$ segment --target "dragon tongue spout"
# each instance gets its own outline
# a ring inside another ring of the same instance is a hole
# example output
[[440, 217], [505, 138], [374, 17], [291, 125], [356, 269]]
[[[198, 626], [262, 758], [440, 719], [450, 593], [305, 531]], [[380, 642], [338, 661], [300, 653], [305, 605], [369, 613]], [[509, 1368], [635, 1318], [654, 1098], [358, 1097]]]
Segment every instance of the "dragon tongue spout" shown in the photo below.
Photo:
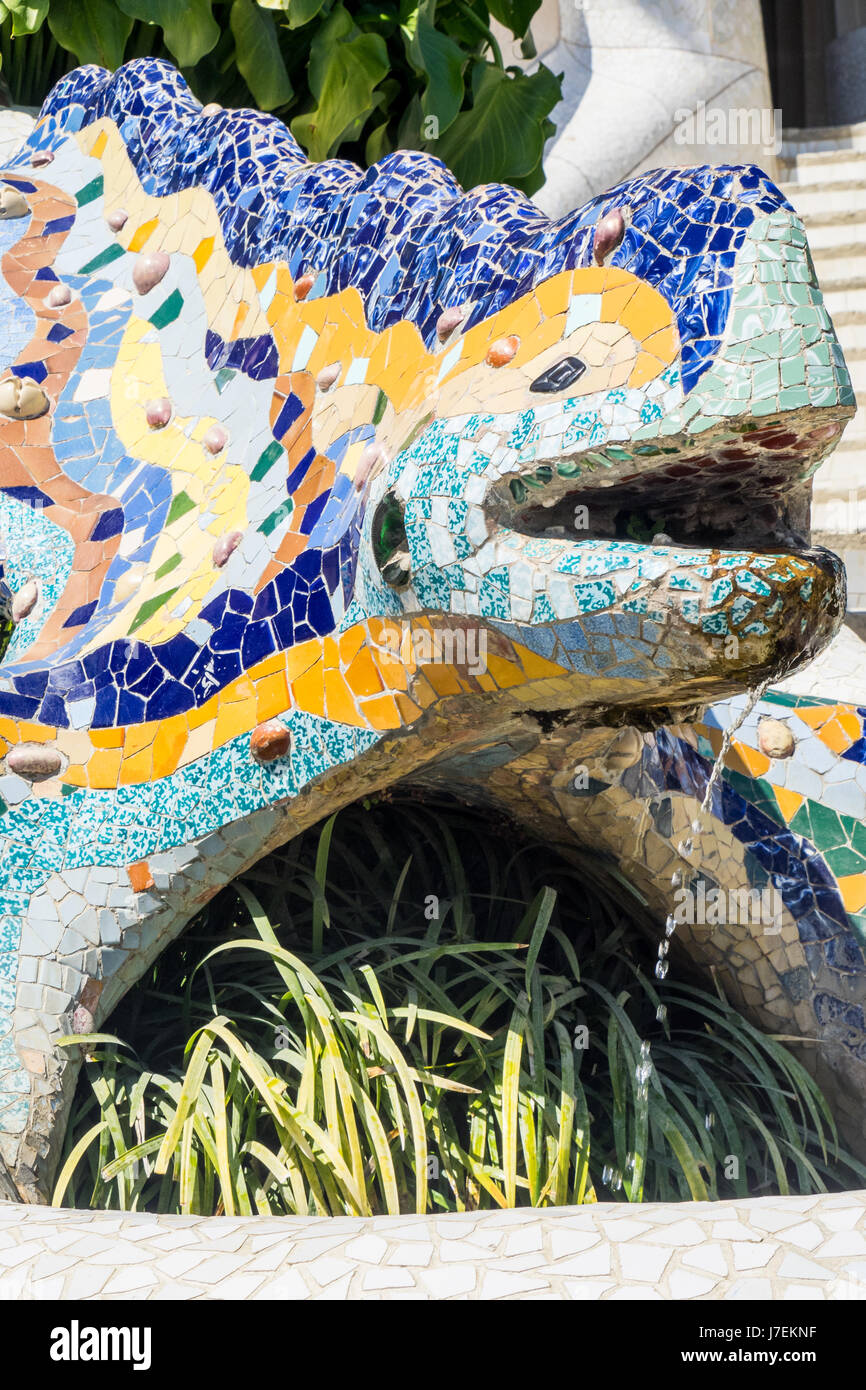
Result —
[[[641, 711], [710, 702], [805, 661], [834, 635], [845, 604], [840, 562], [807, 546], [809, 478], [854, 412], [854, 396], [795, 213], [758, 168], [653, 171], [553, 223], [516, 191], [492, 185], [464, 193], [431, 155], [399, 151], [365, 172], [341, 161], [312, 166], [276, 118], [200, 106], [173, 68], [144, 58], [110, 75], [91, 66], [67, 75], [50, 96], [32, 136], [4, 175], [0, 347], [0, 522], [19, 613], [0, 674], [0, 1154], [24, 1197], [45, 1198], [65, 1123], [75, 1064], [56, 1038], [96, 1026], [209, 895], [275, 845], [361, 793], [446, 765], [518, 803], [542, 765], [548, 780], [523, 801], [571, 828], [565, 785], [571, 735], [537, 758], [550, 712], [625, 725]], [[637, 799], [685, 768], [695, 791], [705, 750], [693, 733], [695, 764], [668, 749], [649, 770], [622, 764]], [[602, 744], [609, 734], [592, 736], [593, 786], [620, 793]]]

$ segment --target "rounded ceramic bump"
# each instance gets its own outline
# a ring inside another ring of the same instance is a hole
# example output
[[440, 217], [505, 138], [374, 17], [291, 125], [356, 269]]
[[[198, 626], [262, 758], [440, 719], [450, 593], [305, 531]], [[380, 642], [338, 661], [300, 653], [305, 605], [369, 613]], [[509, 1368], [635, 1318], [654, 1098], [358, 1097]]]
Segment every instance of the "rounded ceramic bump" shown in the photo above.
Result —
[[495, 341], [489, 348], [485, 359], [488, 365], [495, 367], [500, 367], [510, 362], [517, 353], [520, 342], [519, 338], [512, 335]]
[[225, 448], [228, 441], [228, 433], [221, 425], [215, 424], [208, 429], [202, 438], [202, 442], [206, 450], [213, 455], [219, 454]]
[[91, 1010], [80, 1004], [73, 1010], [72, 1021], [72, 1032], [75, 1034], [86, 1034], [94, 1031], [95, 1021], [94, 1015]]
[[113, 231], [118, 232], [123, 229], [128, 219], [128, 214], [124, 209], [120, 208], [113, 211], [109, 214], [106, 220], [109, 227]]
[[219, 114], [224, 108], [218, 103], [212, 102], [204, 105], [200, 113], [202, 117], [210, 117]]
[[50, 403], [47, 395], [38, 384], [29, 377], [19, 378], [14, 376], [0, 382], [0, 413], [8, 418], [19, 420], [27, 420], [39, 417], [47, 411]]
[[139, 294], [146, 294], [162, 281], [169, 268], [170, 262], [169, 256], [163, 252], [156, 251], [142, 254], [138, 258], [133, 268], [132, 277], [134, 285]]
[[593, 237], [593, 256], [596, 263], [601, 266], [607, 257], [618, 247], [622, 240], [626, 229], [625, 219], [621, 210], [617, 208], [612, 210], [603, 217], [597, 225]]
[[170, 421], [172, 414], [172, 408], [170, 400], [164, 397], [148, 401], [146, 408], [146, 417], [149, 428], [158, 429], [165, 427]]
[[783, 722], [773, 718], [767, 717], [760, 720], [758, 726], [758, 743], [760, 750], [770, 759], [787, 758], [793, 754], [795, 747], [795, 739], [789, 727]]
[[15, 624], [19, 623], [29, 616], [37, 604], [39, 596], [39, 588], [36, 579], [30, 579], [24, 583], [14, 596], [12, 604], [12, 617]]
[[263, 763], [270, 762], [287, 755], [291, 746], [291, 734], [278, 720], [271, 720], [257, 726], [251, 735], [250, 742], [251, 753], [257, 761]]
[[11, 748], [6, 757], [7, 770], [32, 783], [45, 781], [57, 775], [62, 769], [63, 759], [57, 750], [43, 744], [29, 743], [22, 743]]
[[227, 533], [219, 538], [214, 545], [212, 555], [214, 565], [218, 568], [222, 568], [243, 539], [243, 532], [236, 530]]
[[318, 389], [324, 392], [330, 389], [337, 381], [341, 373], [342, 368], [340, 363], [334, 363], [322, 369], [318, 374], [316, 380]]
[[70, 287], [65, 284], [59, 283], [52, 288], [45, 299], [46, 305], [51, 308], [60, 308], [70, 303], [72, 298], [72, 293]]
[[437, 337], [443, 342], [457, 329], [462, 325], [465, 315], [464, 310], [458, 307], [451, 307], [444, 310], [437, 320], [436, 327]]
[[0, 219], [7, 220], [24, 217], [31, 211], [26, 199], [20, 191], [5, 185], [0, 191]]
[[639, 731], [631, 726], [619, 731], [604, 755], [603, 762], [609, 770], [616, 772], [624, 771], [639, 761], [642, 755], [643, 747], [643, 740]]
[[652, 546], [669, 546], [673, 544], [673, 540], [667, 533], [659, 532], [654, 535], [652, 539]]
[[32, 167], [43, 167], [53, 162], [55, 157], [52, 151], [46, 149], [35, 151], [30, 161]]
[[373, 470], [383, 457], [382, 446], [376, 443], [370, 443], [362, 452], [354, 478], [354, 487], [356, 492], [360, 492], [368, 480]]
[[313, 287], [316, 278], [314, 274], [308, 272], [301, 275], [294, 284], [294, 294], [297, 301], [305, 299]]

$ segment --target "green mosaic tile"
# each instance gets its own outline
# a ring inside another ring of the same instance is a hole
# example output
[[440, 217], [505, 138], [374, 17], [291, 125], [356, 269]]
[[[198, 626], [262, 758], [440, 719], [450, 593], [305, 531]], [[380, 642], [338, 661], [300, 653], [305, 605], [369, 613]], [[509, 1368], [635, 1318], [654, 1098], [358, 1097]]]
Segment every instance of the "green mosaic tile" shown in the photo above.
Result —
[[131, 623], [129, 629], [130, 633], [134, 632], [169, 600], [178, 590], [177, 586], [160, 595], [154, 596], [141, 605]]
[[277, 441], [272, 441], [262, 452], [250, 474], [251, 482], [260, 482], [267, 474], [284, 453], [283, 446]]
[[78, 273], [82, 275], [92, 274], [93, 272], [106, 266], [117, 260], [126, 254], [124, 248], [118, 243], [114, 243], [106, 248], [81, 267]]
[[166, 520], [166, 526], [170, 526], [184, 515], [189, 512], [195, 509], [195, 505], [191, 499], [185, 491], [180, 491], [173, 496], [172, 500]]
[[75, 196], [80, 208], [95, 200], [103, 194], [104, 188], [104, 177], [100, 174], [94, 178], [81, 189]]
[[180, 316], [184, 302], [181, 292], [176, 289], [168, 297], [160, 307], [150, 317], [149, 321], [157, 329], [163, 328]]

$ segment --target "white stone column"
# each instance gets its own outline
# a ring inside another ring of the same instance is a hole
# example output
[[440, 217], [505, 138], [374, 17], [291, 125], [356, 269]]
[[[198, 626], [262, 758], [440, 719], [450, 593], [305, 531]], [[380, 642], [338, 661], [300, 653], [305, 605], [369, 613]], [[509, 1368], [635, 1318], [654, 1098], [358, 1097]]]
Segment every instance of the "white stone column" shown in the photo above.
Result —
[[[532, 26], [539, 58], [556, 73], [564, 72], [563, 100], [552, 116], [558, 127], [546, 153], [547, 182], [534, 199], [548, 214], [558, 216], [628, 176], [657, 166], [757, 162], [775, 177], [774, 136], [766, 147], [761, 133], [772, 129], [772, 105], [759, 0], [546, 0]], [[509, 62], [519, 62], [519, 45], [506, 41]], [[683, 121], [683, 112], [699, 112], [691, 127]]]

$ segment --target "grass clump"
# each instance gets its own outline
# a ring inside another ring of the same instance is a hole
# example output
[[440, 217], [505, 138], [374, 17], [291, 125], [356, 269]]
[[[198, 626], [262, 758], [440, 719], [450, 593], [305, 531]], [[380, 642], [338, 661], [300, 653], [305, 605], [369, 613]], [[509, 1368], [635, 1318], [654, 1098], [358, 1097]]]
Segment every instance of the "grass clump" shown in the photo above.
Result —
[[692, 981], [677, 959], [666, 982], [652, 979], [653, 950], [633, 924], [641, 906], [601, 895], [590, 881], [598, 866], [572, 866], [459, 809], [421, 807], [409, 802], [351, 808], [271, 855], [212, 901], [115, 1011], [110, 1034], [91, 1036], [54, 1198], [55, 1205], [189, 1213], [362, 1215], [627, 1200], [713, 1199], [788, 1192], [809, 1193], [861, 1182], [866, 1169], [839, 1150], [832, 1118], [819, 1087], [783, 1043], [756, 1030], [721, 996]]

